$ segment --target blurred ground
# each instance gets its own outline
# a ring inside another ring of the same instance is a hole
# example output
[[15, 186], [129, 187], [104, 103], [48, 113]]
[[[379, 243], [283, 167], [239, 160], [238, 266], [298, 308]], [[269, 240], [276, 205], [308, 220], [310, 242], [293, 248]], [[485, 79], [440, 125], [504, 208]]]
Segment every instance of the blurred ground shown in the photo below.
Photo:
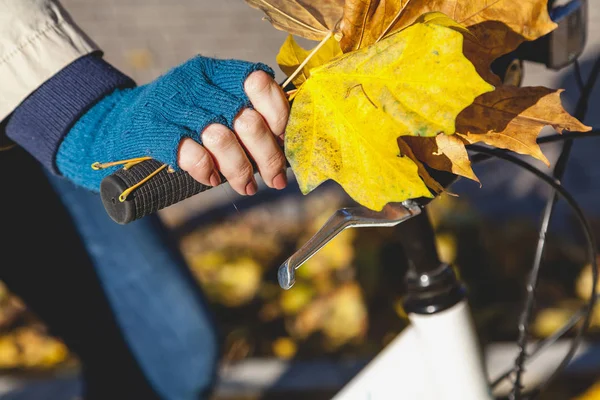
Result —
[[[296, 298], [282, 295], [273, 281], [275, 267], [336, 207], [344, 204], [345, 199], [336, 189], [318, 190], [305, 198], [270, 199], [263, 205], [246, 201], [225, 186], [166, 209], [161, 214], [181, 239], [182, 247], [201, 284], [207, 289], [228, 336], [225, 359], [236, 360], [251, 356], [306, 357], [327, 353], [333, 357], [373, 355], [406, 324], [396, 305], [398, 293], [393, 290], [401, 272], [375, 269], [378, 262], [395, 258], [393, 231], [384, 230], [347, 236], [339, 240], [300, 277]], [[105, 58], [142, 85], [196, 54], [264, 62], [274, 67], [279, 81], [285, 78], [276, 66], [275, 56], [286, 35], [263, 20], [260, 12], [249, 7], [241, 0], [62, 0], [63, 4], [77, 22], [105, 52]], [[462, 180], [453, 188], [461, 197], [455, 202], [439, 203], [432, 209], [437, 222], [440, 249], [444, 258], [457, 264], [471, 287], [475, 315], [484, 338], [507, 339], [514, 335], [516, 315], [505, 310], [518, 310], [521, 285], [531, 260], [544, 186], [527, 173], [495, 161], [475, 167], [484, 187]], [[568, 214], [563, 207], [558, 220], [562, 228], [550, 239], [551, 249], [542, 287], [541, 304], [550, 311], [539, 318], [536, 332], [540, 337], [548, 334], [581, 301], [576, 284], [585, 276], [582, 250], [564, 227], [569, 224]], [[600, 184], [600, 168], [597, 161], [598, 139], [583, 139], [575, 145], [565, 182], [590, 215], [600, 219]], [[557, 73], [539, 65], [526, 63], [524, 84], [566, 89], [563, 99], [571, 111], [578, 95], [571, 67]], [[600, 49], [600, 0], [590, 2], [590, 30], [587, 47], [581, 60], [584, 79]], [[14, 336], [45, 349], [36, 353], [45, 356], [32, 360], [42, 366], [65, 356], [57, 342], [46, 343], [30, 332]], [[600, 87], [596, 87], [585, 123], [600, 127]], [[229, 274], [244, 274], [244, 286], [234, 287], [210, 266], [225, 265]], [[211, 219], [191, 218], [216, 207], [219, 215]], [[544, 148], [550, 159], [557, 157], [559, 146]], [[325, 308], [336, 311], [331, 321], [324, 319], [321, 312]], [[317, 330], [326, 340], [303, 340]], [[78, 387], [58, 384], [58, 390], [67, 393]], [[42, 398], [33, 396], [1, 398], [21, 400]], [[269, 198], [269, 191], [262, 189], [258, 197]], [[3, 384], [10, 386], [10, 381], [0, 381], [0, 394]], [[499, 300], [497, 290], [505, 294]], [[19, 309], [18, 301], [10, 306]]]

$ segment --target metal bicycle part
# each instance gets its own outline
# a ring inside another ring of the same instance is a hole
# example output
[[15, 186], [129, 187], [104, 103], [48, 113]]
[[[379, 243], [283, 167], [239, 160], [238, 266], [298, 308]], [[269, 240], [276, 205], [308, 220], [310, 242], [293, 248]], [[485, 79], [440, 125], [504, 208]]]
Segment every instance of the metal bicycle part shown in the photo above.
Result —
[[390, 227], [395, 226], [421, 213], [421, 208], [416, 202], [410, 201], [406, 201], [402, 203], [389, 203], [379, 212], [370, 210], [363, 207], [355, 207], [343, 208], [336, 211], [313, 237], [312, 237], [280, 266], [278, 272], [278, 280], [281, 287], [286, 290], [291, 288], [295, 282], [295, 270], [303, 264], [340, 233], [347, 228], [364, 227]]
[[556, 29], [545, 35], [533, 41], [527, 41], [521, 44], [514, 54], [518, 59], [542, 64], [550, 69], [558, 71], [572, 64], [583, 52], [586, 45], [589, 29], [588, 14], [588, 0], [549, 0], [548, 5], [548, 10], [551, 18], [557, 25]]
[[[371, 363], [356, 377], [346, 384], [333, 399], [338, 400], [356, 400], [367, 398], [391, 399], [397, 396], [384, 377], [397, 372], [395, 364], [403, 351], [418, 352], [418, 364], [405, 372], [408, 376], [418, 371], [435, 385], [411, 385], [410, 398], [416, 400], [453, 400], [459, 398], [467, 400], [492, 400], [479, 343], [467, 301], [465, 288], [452, 267], [440, 261], [435, 246], [435, 238], [426, 207], [416, 199], [401, 203], [389, 203], [379, 213], [362, 207], [343, 208], [336, 211], [316, 234], [278, 269], [279, 284], [285, 289], [292, 288], [295, 270], [345, 229], [352, 227], [393, 227], [407, 221], [405, 236], [401, 244], [409, 263], [409, 270], [406, 277], [406, 292], [403, 306], [411, 322], [411, 326], [407, 331], [415, 337], [407, 350], [404, 339], [397, 346], [389, 347], [384, 360]], [[451, 375], [446, 372], [457, 365], [464, 366]]]

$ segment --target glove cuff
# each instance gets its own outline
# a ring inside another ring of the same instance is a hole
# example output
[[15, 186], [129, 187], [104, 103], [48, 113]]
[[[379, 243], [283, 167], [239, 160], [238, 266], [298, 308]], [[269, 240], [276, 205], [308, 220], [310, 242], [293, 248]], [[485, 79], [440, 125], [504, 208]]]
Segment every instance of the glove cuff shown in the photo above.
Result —
[[135, 82], [103, 60], [100, 52], [96, 52], [78, 59], [59, 72], [43, 84], [25, 100], [21, 104], [9, 118], [6, 128], [7, 136], [29, 152], [40, 162], [53, 173], [59, 174], [55, 164], [56, 153], [64, 137], [79, 118], [98, 101], [118, 88], [135, 87]]

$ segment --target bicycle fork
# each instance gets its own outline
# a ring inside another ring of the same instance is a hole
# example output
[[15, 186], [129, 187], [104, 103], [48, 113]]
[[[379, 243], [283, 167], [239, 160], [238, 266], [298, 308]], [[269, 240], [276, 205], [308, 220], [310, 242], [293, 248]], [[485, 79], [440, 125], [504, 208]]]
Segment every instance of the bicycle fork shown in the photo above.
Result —
[[457, 277], [452, 267], [439, 261], [433, 231], [425, 209], [413, 202], [390, 203], [380, 212], [374, 212], [361, 207], [340, 209], [336, 212], [315, 235], [280, 267], [277, 275], [282, 288], [290, 289], [296, 280], [294, 271], [326, 244], [346, 228], [357, 227], [394, 226], [410, 220], [409, 234], [403, 236], [401, 242], [409, 262], [409, 270], [406, 276], [406, 292], [404, 307], [412, 324], [389, 344], [335, 396], [333, 400], [378, 400], [390, 399], [427, 400], [488, 400], [492, 399], [479, 345], [467, 302], [466, 290]]

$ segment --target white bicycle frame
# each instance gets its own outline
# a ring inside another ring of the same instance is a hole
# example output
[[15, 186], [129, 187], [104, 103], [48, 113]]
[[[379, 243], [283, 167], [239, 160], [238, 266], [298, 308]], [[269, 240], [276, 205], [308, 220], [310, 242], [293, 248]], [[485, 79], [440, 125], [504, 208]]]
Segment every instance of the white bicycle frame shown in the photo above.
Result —
[[[492, 396], [488, 386], [484, 365], [467, 303], [462, 294], [445, 309], [430, 309], [427, 305], [423, 314], [409, 313], [411, 326], [390, 345], [336, 396], [334, 400], [383, 399], [399, 398], [397, 388], [399, 377], [419, 375], [428, 379], [426, 383], [411, 378], [408, 385], [402, 384], [402, 394], [409, 390], [410, 395], [404, 398], [419, 400], [491, 400]], [[394, 226], [421, 214], [421, 208], [413, 202], [407, 202], [402, 205], [388, 204], [380, 213], [360, 208], [348, 208], [337, 211], [314, 236], [281, 266], [278, 273], [279, 282], [283, 288], [290, 289], [295, 281], [295, 270], [344, 229], [352, 227], [369, 226]], [[400, 354], [406, 354], [405, 348], [419, 348], [419, 356], [410, 362], [397, 363]], [[419, 279], [428, 287], [435, 284], [428, 275], [421, 275]], [[398, 370], [399, 364], [404, 367], [406, 371]]]
[[[468, 304], [468, 299], [463, 290], [456, 292], [446, 290], [461, 287], [450, 267], [441, 263], [437, 270], [428, 265], [428, 272], [412, 276], [417, 285], [427, 292], [425, 297], [419, 297], [419, 288], [408, 291], [418, 295], [408, 305], [410, 325], [337, 393], [333, 400], [382, 400], [402, 398], [412, 400], [492, 400], [497, 393], [492, 392], [486, 367]], [[278, 272], [279, 283], [283, 288], [290, 289], [295, 281], [295, 270], [328, 242], [346, 228], [365, 226], [394, 226], [421, 214], [421, 208], [410, 202], [401, 206], [389, 204], [380, 212], [374, 212], [361, 208], [346, 208], [337, 211], [314, 236], [281, 266]], [[547, 361], [531, 368], [537, 383], [552, 373]], [[514, 352], [511, 357], [505, 358], [502, 367], [505, 371], [514, 361]], [[412, 226], [413, 237], [418, 237], [419, 226]], [[526, 379], [522, 382], [526, 386], [536, 383]], [[506, 393], [510, 388], [505, 385], [498, 388]], [[436, 283], [442, 283], [443, 290], [439, 291]], [[440, 303], [439, 293], [446, 299]], [[419, 245], [417, 251], [424, 251]], [[498, 369], [495, 374], [504, 371]], [[445, 276], [438, 271], [445, 271]]]
[[[429, 314], [408, 314], [411, 324], [333, 398], [333, 400], [383, 400], [390, 399], [429, 400], [490, 400], [494, 398], [488, 380], [488, 376], [482, 354], [466, 299], [446, 310]], [[552, 10], [552, 16], [560, 26], [549, 38], [546, 65], [551, 68], [559, 69], [569, 64], [582, 52], [587, 37], [587, 0], [571, 0]], [[539, 381], [553, 372], [542, 363], [531, 366]]]
[[411, 324], [334, 397], [333, 400], [376, 400], [399, 399], [422, 400], [492, 400], [493, 398], [488, 382], [481, 351], [476, 336], [467, 301], [462, 301], [449, 309], [432, 315], [408, 314]]
[[[409, 315], [411, 323], [334, 396], [331, 400], [385, 400], [392, 399], [425, 400], [476, 399], [487, 400], [508, 395], [512, 389], [512, 383], [508, 378], [491, 390], [488, 378], [496, 378], [511, 368], [519, 351], [517, 343], [512, 342], [488, 344], [485, 352], [480, 349], [467, 303], [463, 301], [449, 309], [433, 315]], [[571, 346], [571, 339], [565, 339], [548, 346], [544, 351], [526, 359], [526, 371], [522, 383], [525, 389], [535, 387], [550, 377]], [[599, 369], [597, 354], [600, 354], [600, 347], [586, 342], [579, 345], [571, 364], [574, 372], [590, 374]], [[536, 343], [530, 343], [531, 349], [536, 348]]]

